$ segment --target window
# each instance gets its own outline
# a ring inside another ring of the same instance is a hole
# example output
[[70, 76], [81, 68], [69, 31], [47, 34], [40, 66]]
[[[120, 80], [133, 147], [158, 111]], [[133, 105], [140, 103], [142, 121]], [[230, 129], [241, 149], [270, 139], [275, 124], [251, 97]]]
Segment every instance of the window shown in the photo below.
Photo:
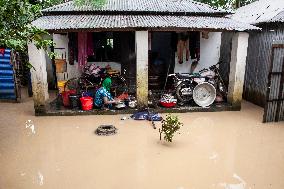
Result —
[[116, 58], [116, 53], [114, 48], [115, 44], [113, 43], [117, 43], [120, 41], [114, 39], [114, 32], [95, 32], [94, 34], [93, 32], [94, 55], [88, 57], [88, 61], [99, 62], [106, 62], [117, 61]]

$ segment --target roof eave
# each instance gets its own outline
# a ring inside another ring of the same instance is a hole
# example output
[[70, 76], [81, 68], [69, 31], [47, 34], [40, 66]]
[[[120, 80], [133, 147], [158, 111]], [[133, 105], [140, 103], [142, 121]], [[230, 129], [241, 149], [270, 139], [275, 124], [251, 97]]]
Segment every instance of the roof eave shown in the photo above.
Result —
[[165, 16], [163, 15], [176, 16], [200, 16], [223, 17], [231, 14], [232, 13], [222, 12], [177, 12], [170, 12], [144, 11], [54, 11], [52, 12], [42, 12], [44, 16], [50, 16], [69, 15], [158, 15]]
[[222, 28], [224, 29], [206, 28], [197, 28], [177, 27], [150, 27], [152, 28], [146, 27], [125, 27], [123, 28], [80, 28], [60, 29], [45, 29], [46, 31], [50, 33], [54, 33], [59, 32], [59, 33], [78, 32], [97, 32], [102, 31], [100, 32], [107, 31], [118, 31], [116, 32], [123, 31], [161, 31], [166, 32], [185, 31], [199, 31], [218, 32], [244, 32], [261, 31], [261, 28], [255, 29], [235, 30], [237, 29], [228, 29]]

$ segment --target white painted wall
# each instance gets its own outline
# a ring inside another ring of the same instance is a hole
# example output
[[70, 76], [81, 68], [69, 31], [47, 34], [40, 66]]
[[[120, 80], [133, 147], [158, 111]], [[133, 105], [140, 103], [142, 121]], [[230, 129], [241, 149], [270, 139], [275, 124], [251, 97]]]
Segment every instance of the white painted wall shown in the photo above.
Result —
[[208, 68], [213, 65], [219, 62], [220, 54], [221, 40], [221, 36], [222, 32], [210, 32], [209, 35], [209, 39], [205, 39], [201, 37], [200, 44], [200, 60], [198, 65], [196, 69], [196, 71], [198, 71], [204, 68]]
[[[80, 73], [78, 69], [78, 63], [75, 61], [74, 65], [70, 65], [69, 62], [68, 56], [69, 57], [68, 51], [69, 53], [68, 47], [68, 43], [69, 41], [68, 36], [66, 33], [65, 35], [59, 34], [53, 34], [53, 40], [55, 44], [55, 48], [54, 52], [57, 54], [57, 58], [61, 59], [63, 54], [64, 59], [66, 54], [67, 68], [67, 72], [65, 73], [57, 73], [57, 77], [58, 81], [60, 80], [64, 80], [64, 74], [65, 76], [65, 80], [67, 80], [75, 77], [79, 77], [80, 75]], [[59, 49], [55, 49], [57, 48], [64, 48], [63, 50]]]
[[186, 50], [184, 50], [183, 56], [184, 62], [183, 60], [183, 64], [179, 64], [177, 52], [175, 54], [175, 67], [174, 72], [177, 73], [190, 73], [191, 65], [192, 61], [190, 58], [187, 62], [186, 59]]
[[[213, 65], [220, 61], [219, 60], [220, 56], [221, 38], [221, 32], [210, 32], [209, 35], [209, 39], [205, 39], [200, 36], [201, 37], [200, 42], [200, 60], [194, 72], [197, 72], [205, 68], [209, 68], [212, 64]], [[178, 61], [178, 57], [176, 52], [175, 61], [175, 73], [189, 73], [191, 68], [191, 64], [193, 60], [189, 59], [191, 60], [186, 61], [186, 53], [184, 50], [184, 63], [179, 65]]]

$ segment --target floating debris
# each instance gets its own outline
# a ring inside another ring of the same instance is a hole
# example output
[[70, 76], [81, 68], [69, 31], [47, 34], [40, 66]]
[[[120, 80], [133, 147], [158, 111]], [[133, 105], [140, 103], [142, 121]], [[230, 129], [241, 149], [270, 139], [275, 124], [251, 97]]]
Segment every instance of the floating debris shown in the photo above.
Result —
[[218, 155], [215, 151], [212, 155], [212, 156], [209, 157], [210, 160], [216, 160], [218, 157]]
[[126, 117], [122, 117], [121, 120], [126, 120], [128, 118]]
[[96, 129], [95, 134], [101, 136], [108, 136], [117, 134], [117, 131], [118, 129], [112, 125], [102, 125], [100, 126]]
[[41, 172], [39, 170], [38, 172], [38, 183], [41, 187], [44, 183], [43, 182], [44, 178]]
[[33, 135], [36, 134], [35, 130], [35, 126], [32, 120], [27, 120], [26, 123], [25, 127], [28, 129], [30, 129], [30, 131], [29, 135]]
[[222, 187], [224, 187], [224, 189], [245, 189], [246, 187], [246, 182], [240, 177], [236, 174], [234, 174], [233, 177], [234, 178], [240, 182], [241, 183], [236, 184], [232, 184], [222, 183], [218, 184]]

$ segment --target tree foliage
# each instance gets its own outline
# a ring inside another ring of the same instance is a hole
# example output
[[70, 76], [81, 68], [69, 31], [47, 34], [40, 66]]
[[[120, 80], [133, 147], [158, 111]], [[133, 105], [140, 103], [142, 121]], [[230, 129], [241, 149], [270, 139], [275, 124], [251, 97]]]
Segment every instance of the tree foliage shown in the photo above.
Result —
[[59, 4], [66, 2], [68, 1], [66, 0], [30, 0], [29, 2], [34, 5], [38, 5], [42, 8], [46, 8]]
[[103, 6], [106, 2], [106, 0], [75, 0], [75, 3], [79, 6], [86, 3], [89, 4], [90, 4], [97, 7]]
[[31, 4], [26, 0], [0, 0], [0, 46], [13, 49], [19, 52], [23, 52], [26, 51], [27, 43], [33, 41], [35, 41], [36, 46], [39, 48], [43, 48], [45, 49], [53, 43], [49, 40], [44, 40], [42, 37], [43, 35], [48, 34], [46, 31], [42, 30], [31, 25], [31, 22], [36, 18], [41, 15], [40, 10], [40, 6]]
[[[67, 0], [0, 0], [0, 46], [1, 46], [13, 49], [17, 51], [26, 51], [27, 43], [33, 40], [38, 48], [46, 48], [53, 43], [49, 40], [44, 40], [41, 36], [45, 34], [49, 34], [45, 31], [31, 25], [31, 22], [41, 15], [41, 9], [65, 2]], [[95, 5], [99, 6], [105, 3], [105, 0], [75, 0], [78, 5], [85, 3], [91, 3]]]
[[218, 7], [228, 9], [235, 9], [248, 4], [253, 2], [256, 0], [195, 0], [197, 1], [208, 4], [214, 7]]
[[[31, 0], [29, 1], [33, 3], [33, 4], [37, 4], [41, 6], [43, 8], [51, 7], [52, 6], [62, 3], [69, 1], [67, 0]], [[80, 6], [84, 4], [90, 4], [96, 6], [101, 6], [105, 4], [106, 0], [74, 0], [77, 5]]]
[[[218, 7], [230, 9], [237, 8], [248, 4], [256, 0], [195, 0], [197, 1], [208, 4], [214, 7]], [[67, 1], [69, 0], [31, 0], [36, 2], [39, 4], [41, 4], [43, 8], [49, 7], [54, 5], [62, 3]], [[107, 1], [105, 0], [74, 0], [79, 6], [86, 3], [89, 4], [91, 4], [95, 6], [101, 6]]]

